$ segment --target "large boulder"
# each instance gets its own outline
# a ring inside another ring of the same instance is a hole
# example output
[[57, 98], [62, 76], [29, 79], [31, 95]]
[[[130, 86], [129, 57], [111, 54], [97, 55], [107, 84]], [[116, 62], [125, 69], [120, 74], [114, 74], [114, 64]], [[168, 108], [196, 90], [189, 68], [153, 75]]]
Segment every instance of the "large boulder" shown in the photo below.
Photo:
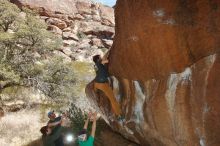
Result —
[[135, 141], [143, 146], [216, 146], [220, 145], [220, 80], [219, 76], [220, 72], [220, 33], [219, 29], [220, 21], [220, 1], [213, 1], [203, 0], [199, 1], [189, 0], [184, 1], [164, 0], [142, 0], [136, 1], [118, 0], [115, 8], [116, 14], [116, 32], [113, 45], [110, 51], [109, 60], [109, 69], [112, 76], [111, 84], [116, 98], [119, 103], [126, 121], [123, 125], [111, 116], [112, 112], [107, 99], [103, 93], [96, 94], [93, 88], [93, 82], [88, 85], [86, 89], [87, 95], [91, 100], [112, 128], [131, 140]]

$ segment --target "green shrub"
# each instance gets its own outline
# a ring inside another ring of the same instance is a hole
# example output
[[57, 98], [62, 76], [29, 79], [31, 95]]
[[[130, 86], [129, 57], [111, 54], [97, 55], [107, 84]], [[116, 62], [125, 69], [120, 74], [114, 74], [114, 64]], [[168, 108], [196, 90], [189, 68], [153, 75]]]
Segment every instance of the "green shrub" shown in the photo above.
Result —
[[[79, 132], [83, 129], [85, 120], [86, 120], [87, 116], [88, 115], [74, 104], [72, 103], [69, 109], [71, 124], [72, 129], [75, 136], [77, 136]], [[105, 124], [104, 120], [98, 119], [100, 120], [97, 120], [96, 132], [95, 137], [96, 143], [101, 143], [101, 141], [99, 137], [101, 133], [102, 130], [106, 128], [106, 122]], [[88, 126], [87, 132], [88, 130], [87, 134], [90, 134], [92, 125], [92, 122], [90, 122]], [[75, 145], [77, 145], [77, 141], [75, 141]]]

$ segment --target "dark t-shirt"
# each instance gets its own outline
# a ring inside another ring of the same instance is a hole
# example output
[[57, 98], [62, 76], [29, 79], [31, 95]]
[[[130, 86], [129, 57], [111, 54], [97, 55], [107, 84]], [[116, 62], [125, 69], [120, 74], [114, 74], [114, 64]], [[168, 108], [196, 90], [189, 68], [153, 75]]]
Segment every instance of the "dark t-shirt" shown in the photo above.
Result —
[[[58, 138], [54, 140], [55, 146], [64, 146], [63, 141], [62, 135], [60, 134], [60, 135], [56, 137]], [[60, 133], [59, 132], [58, 132], [60, 128], [61, 130], [61, 124], [56, 125], [58, 126], [52, 127], [52, 134], [51, 132], [50, 136], [56, 135], [56, 133]], [[61, 120], [61, 117], [59, 117], [61, 116], [57, 117], [53, 120], [49, 120], [48, 124], [51, 123], [57, 122]]]
[[64, 146], [63, 141], [61, 136], [62, 130], [63, 132], [63, 127], [60, 126], [57, 130], [57, 131], [53, 133], [55, 134], [44, 136], [42, 138], [43, 142], [43, 146]]
[[96, 75], [95, 82], [102, 83], [108, 82], [108, 79], [109, 75], [107, 70], [105, 66], [100, 62], [98, 62], [97, 64], [96, 62], [95, 69], [96, 71]]

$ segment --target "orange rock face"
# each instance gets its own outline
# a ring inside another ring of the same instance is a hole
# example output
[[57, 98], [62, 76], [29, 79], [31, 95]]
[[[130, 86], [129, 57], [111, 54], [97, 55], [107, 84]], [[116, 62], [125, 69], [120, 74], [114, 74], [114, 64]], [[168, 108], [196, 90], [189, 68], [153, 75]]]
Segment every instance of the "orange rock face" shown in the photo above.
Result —
[[110, 69], [113, 74], [126, 78], [144, 80], [148, 79], [164, 77], [168, 75], [172, 72], [182, 72], [186, 66], [188, 66], [220, 49], [220, 28], [218, 27], [220, 23], [220, 1], [216, 0], [209, 1], [207, 0], [178, 0], [180, 1], [172, 0], [148, 0], [150, 1], [142, 0], [136, 1], [118, 0], [115, 10], [116, 24], [116, 35], [110, 57], [111, 61], [110, 65]]
[[105, 119], [113, 129], [119, 132], [129, 139], [138, 143], [143, 146], [220, 146], [220, 140], [220, 56], [220, 1], [216, 0], [141, 0], [137, 1], [131, 0], [118, 0], [115, 8], [116, 16], [116, 33], [113, 45], [110, 51], [109, 61], [110, 60], [109, 68], [112, 75], [112, 84], [115, 96], [120, 104], [123, 112], [126, 118], [126, 122], [124, 126], [119, 124], [116, 119], [110, 118], [111, 109], [104, 94], [95, 94], [93, 88], [92, 83], [87, 86], [86, 93], [94, 103]]

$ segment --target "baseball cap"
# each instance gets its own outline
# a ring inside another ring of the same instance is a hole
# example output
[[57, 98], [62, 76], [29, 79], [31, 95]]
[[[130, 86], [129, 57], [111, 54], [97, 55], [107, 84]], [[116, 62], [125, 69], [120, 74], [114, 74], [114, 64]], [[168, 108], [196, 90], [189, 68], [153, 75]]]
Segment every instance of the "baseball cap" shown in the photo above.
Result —
[[53, 111], [49, 111], [48, 113], [48, 117], [52, 115], [53, 113], [54, 115], [54, 109]]

